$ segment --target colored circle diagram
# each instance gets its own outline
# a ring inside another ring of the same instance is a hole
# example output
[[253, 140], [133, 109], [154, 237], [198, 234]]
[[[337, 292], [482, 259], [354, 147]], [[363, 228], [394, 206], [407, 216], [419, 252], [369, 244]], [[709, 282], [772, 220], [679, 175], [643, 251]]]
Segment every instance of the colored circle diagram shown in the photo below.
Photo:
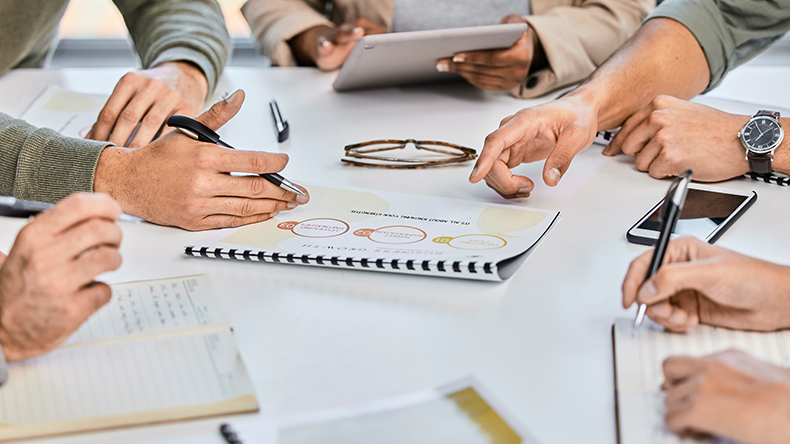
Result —
[[374, 242], [384, 244], [408, 244], [420, 242], [428, 237], [424, 231], [414, 227], [398, 225], [393, 226], [389, 226], [376, 229], [360, 229], [355, 231], [354, 235], [367, 238]]
[[453, 248], [465, 250], [490, 250], [502, 248], [507, 245], [507, 241], [501, 237], [485, 234], [472, 234], [453, 237], [438, 237], [433, 239], [433, 242], [442, 244], [446, 244]]
[[349, 231], [350, 227], [346, 222], [336, 219], [324, 218], [308, 219], [301, 222], [289, 221], [278, 224], [278, 228], [291, 231], [298, 236], [309, 238], [326, 238], [339, 236]]

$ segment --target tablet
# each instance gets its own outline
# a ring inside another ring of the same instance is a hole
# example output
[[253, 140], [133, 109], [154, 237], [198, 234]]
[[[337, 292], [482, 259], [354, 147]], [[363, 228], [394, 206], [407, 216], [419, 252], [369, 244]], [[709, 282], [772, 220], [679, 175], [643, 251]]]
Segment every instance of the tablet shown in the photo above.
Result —
[[437, 72], [436, 67], [438, 59], [450, 57], [459, 52], [509, 48], [527, 29], [526, 23], [496, 25], [371, 35], [362, 37], [357, 43], [341, 69], [334, 84], [335, 91], [344, 91], [356, 89], [453, 80], [460, 78], [457, 74]]

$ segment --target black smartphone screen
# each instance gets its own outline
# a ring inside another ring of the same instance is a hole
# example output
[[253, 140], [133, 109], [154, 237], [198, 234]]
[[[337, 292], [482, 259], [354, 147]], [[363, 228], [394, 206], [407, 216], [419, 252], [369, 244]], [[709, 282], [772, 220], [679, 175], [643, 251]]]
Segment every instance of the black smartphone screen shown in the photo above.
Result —
[[[720, 225], [747, 200], [749, 196], [744, 196], [703, 190], [689, 189], [684, 206], [673, 232], [677, 235], [687, 235], [696, 237], [703, 240]], [[660, 206], [636, 228], [658, 231], [660, 227], [660, 217], [662, 206]]]

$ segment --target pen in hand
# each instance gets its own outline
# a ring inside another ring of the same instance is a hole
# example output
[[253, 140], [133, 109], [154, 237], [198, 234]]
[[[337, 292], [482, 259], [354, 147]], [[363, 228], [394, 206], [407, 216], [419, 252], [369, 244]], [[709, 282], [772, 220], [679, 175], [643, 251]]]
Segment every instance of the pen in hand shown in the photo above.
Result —
[[[228, 149], [236, 149], [220, 139], [218, 134], [197, 120], [185, 116], [173, 115], [167, 120], [167, 125], [178, 129], [193, 137], [196, 137], [200, 142], [213, 143]], [[283, 189], [304, 196], [307, 195], [294, 184], [282, 176], [276, 173], [264, 173], [259, 175], [268, 181]]]
[[[665, 198], [661, 214], [661, 222], [659, 235], [645, 280], [646, 281], [655, 275], [662, 263], [672, 234], [683, 207], [691, 179], [692, 171], [686, 170], [677, 177], [673, 182]], [[640, 302], [634, 325], [634, 333], [638, 332], [644, 319], [648, 306]]]

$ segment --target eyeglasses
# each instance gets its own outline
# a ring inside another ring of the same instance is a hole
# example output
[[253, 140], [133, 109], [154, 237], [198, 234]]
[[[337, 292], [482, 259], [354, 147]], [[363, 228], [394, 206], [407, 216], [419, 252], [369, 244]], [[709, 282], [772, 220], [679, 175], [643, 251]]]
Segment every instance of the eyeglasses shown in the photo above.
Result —
[[[385, 139], [349, 145], [345, 147], [345, 157], [342, 161], [351, 165], [395, 169], [417, 169], [437, 167], [466, 162], [477, 158], [476, 150], [451, 143], [436, 141], [420, 141], [412, 139], [401, 140]], [[371, 155], [377, 153], [391, 152], [397, 150], [404, 150], [408, 145], [413, 145], [418, 151], [416, 156], [403, 156], [399, 157], [382, 155]]]

